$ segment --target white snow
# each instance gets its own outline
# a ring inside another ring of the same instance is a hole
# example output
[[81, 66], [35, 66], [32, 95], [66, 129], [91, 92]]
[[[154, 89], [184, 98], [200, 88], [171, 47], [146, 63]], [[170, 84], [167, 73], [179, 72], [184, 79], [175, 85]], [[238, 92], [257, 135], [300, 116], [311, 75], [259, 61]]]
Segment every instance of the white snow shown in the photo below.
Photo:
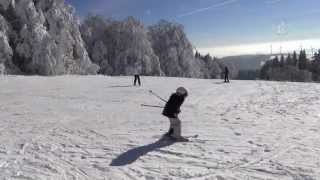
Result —
[[[82, 76], [38, 77], [7, 76], [0, 78], [0, 179], [111, 179], [219, 179], [289, 179], [320, 179], [320, 96], [320, 84], [253, 81], [233, 81], [229, 84], [220, 83], [220, 80], [205, 80], [170, 78], [142, 77], [143, 87], [131, 87], [133, 77]], [[167, 129], [170, 122], [161, 115], [161, 109], [143, 107], [139, 104], [164, 105], [157, 98], [148, 93], [150, 89], [167, 99], [178, 86], [185, 86], [190, 94], [183, 106], [181, 116], [184, 135], [200, 135], [188, 143], [176, 143], [156, 142]]]

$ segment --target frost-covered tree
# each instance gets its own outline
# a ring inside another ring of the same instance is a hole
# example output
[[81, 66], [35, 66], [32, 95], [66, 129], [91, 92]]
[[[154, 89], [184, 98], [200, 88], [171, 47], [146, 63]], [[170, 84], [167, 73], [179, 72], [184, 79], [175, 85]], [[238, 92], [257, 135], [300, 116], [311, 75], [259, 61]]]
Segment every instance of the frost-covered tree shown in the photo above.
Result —
[[222, 63], [222, 62], [215, 58], [211, 57], [210, 53], [204, 56], [202, 56], [199, 52], [197, 55], [196, 61], [199, 61], [201, 66], [200, 67], [203, 78], [211, 79], [212, 78], [220, 78], [224, 68], [225, 64]]
[[[65, 74], [69, 73], [76, 74], [95, 74], [99, 67], [91, 63], [83, 42], [79, 29], [79, 20], [74, 16], [74, 12], [73, 8], [65, 4], [64, 0], [43, 0], [39, 1], [33, 0], [1, 0], [0, 5], [1, 25], [5, 20], [11, 32], [6, 33], [6, 40], [10, 46], [12, 53], [11, 61], [7, 59], [5, 65], [9, 72], [18, 69], [23, 73], [28, 74], [53, 75]], [[3, 37], [5, 33], [2, 28], [1, 30]]]
[[145, 75], [160, 75], [161, 73], [160, 65], [158, 57], [155, 55], [148, 37], [147, 30], [142, 23], [132, 17], [129, 17], [122, 21], [118, 21], [110, 19], [106, 20], [104, 18], [97, 16], [88, 16], [80, 28], [92, 61], [100, 65], [100, 73], [111, 75], [130, 75], [136, 73], [136, 72]]
[[182, 25], [175, 23], [169, 22], [165, 20], [161, 20], [156, 24], [149, 27], [149, 37], [151, 41], [153, 49], [155, 53], [159, 58], [162, 69], [165, 75], [169, 76], [190, 77], [202, 77], [203, 75], [200, 69], [200, 62], [195, 60], [192, 46], [187, 37], [185, 33]]
[[[9, 72], [14, 69], [11, 68], [18, 69], [13, 65], [12, 64], [13, 51], [9, 44], [10, 40], [10, 36], [9, 36], [11, 29], [9, 26], [9, 25], [5, 18], [0, 14], [0, 64], [2, 68], [1, 73], [5, 73], [7, 71]], [[6, 68], [7, 65], [11, 65], [10, 67]]]

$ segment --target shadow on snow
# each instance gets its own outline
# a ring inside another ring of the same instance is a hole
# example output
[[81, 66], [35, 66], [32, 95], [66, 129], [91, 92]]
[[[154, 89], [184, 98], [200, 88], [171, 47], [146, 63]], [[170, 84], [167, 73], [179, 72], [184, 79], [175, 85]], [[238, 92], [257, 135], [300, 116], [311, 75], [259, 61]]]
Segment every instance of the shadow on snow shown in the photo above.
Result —
[[212, 84], [217, 84], [217, 85], [221, 84], [225, 84], [227, 83], [223, 81], [221, 82], [215, 82]]
[[113, 86], [109, 86], [106, 88], [122, 88], [129, 87], [133, 87], [133, 85], [115, 85]]
[[110, 162], [110, 166], [123, 166], [134, 163], [137, 159], [145, 155], [150, 152], [154, 151], [161, 148], [169, 146], [175, 143], [174, 141], [168, 140], [164, 140], [166, 139], [162, 137], [162, 138], [151, 144], [146, 145], [134, 148], [127, 151], [119, 155], [117, 158], [113, 159], [111, 163]]

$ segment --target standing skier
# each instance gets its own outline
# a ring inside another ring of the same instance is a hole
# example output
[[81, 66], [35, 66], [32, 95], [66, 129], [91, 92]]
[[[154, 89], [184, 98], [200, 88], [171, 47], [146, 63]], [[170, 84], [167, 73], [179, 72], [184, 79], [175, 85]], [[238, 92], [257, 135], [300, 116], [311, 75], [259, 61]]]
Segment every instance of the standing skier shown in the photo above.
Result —
[[134, 86], [136, 86], [136, 82], [138, 81], [139, 86], [141, 86], [140, 75], [139, 74], [135, 74], [134, 77]]
[[133, 75], [134, 73], [134, 86], [136, 86], [137, 81], [140, 87], [141, 86], [141, 82], [140, 78], [141, 68], [138, 64], [135, 64], [134, 70]]
[[169, 118], [170, 123], [170, 127], [168, 131], [165, 135], [170, 137], [178, 141], [187, 141], [189, 140], [181, 136], [181, 122], [179, 118], [178, 119], [178, 115], [181, 111], [180, 108], [188, 94], [187, 90], [183, 87], [179, 87], [176, 91], [176, 92], [171, 95], [163, 110], [162, 114], [167, 117]]
[[225, 67], [225, 73], [224, 71], [225, 76], [224, 81], [225, 83], [229, 83], [230, 82], [229, 79], [229, 71], [228, 67]]

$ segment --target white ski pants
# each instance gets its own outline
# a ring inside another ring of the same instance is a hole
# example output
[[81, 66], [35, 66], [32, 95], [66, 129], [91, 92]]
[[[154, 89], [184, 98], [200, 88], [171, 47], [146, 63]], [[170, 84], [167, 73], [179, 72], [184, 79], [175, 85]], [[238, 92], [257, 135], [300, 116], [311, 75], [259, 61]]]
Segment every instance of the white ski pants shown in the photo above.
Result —
[[181, 122], [179, 118], [178, 117], [176, 118], [169, 118], [170, 122], [170, 130], [172, 127], [173, 131], [173, 132], [171, 136], [177, 138], [181, 137]]

